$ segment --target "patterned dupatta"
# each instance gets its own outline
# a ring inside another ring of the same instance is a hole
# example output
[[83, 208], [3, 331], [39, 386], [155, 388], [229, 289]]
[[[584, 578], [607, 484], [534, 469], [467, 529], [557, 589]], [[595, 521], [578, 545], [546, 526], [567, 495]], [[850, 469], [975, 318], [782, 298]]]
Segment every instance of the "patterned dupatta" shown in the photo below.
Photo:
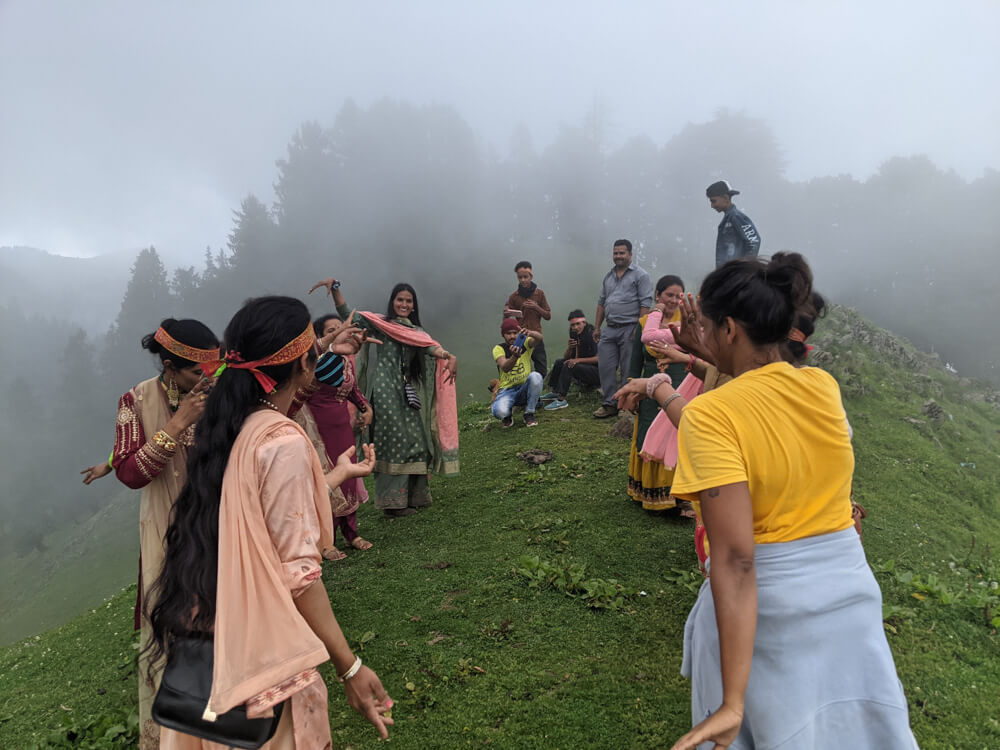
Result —
[[[458, 429], [456, 387], [454, 382], [447, 382], [447, 371], [444, 360], [433, 359], [435, 376], [432, 384], [424, 383], [424, 392], [420, 394], [425, 407], [422, 417], [431, 437], [432, 468], [434, 472], [450, 476], [459, 474], [459, 433]], [[357, 311], [357, 315], [361, 316], [385, 335], [404, 345], [419, 349], [441, 345], [424, 331], [387, 320], [381, 315], [369, 312]], [[372, 344], [367, 344], [356, 358], [358, 383], [364, 383], [364, 396], [370, 400], [374, 374], [371, 352]]]

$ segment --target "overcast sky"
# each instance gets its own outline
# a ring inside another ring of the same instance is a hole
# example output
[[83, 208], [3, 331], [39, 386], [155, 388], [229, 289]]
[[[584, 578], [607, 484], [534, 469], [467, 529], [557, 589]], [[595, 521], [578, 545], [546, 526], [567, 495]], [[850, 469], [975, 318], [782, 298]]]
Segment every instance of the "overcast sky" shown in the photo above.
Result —
[[502, 154], [517, 123], [527, 124], [538, 149], [548, 144], [561, 122], [577, 125], [596, 99], [610, 111], [613, 143], [644, 132], [660, 145], [688, 122], [706, 121], [722, 106], [768, 120], [787, 156], [790, 179], [846, 173], [865, 179], [889, 156], [923, 153], [970, 180], [1000, 166], [1000, 3], [991, 0], [946, 2], [685, 2], [662, 0], [649, 2], [402, 0], [369, 2], [175, 2], [0, 0], [0, 245], [29, 245], [68, 255], [87, 255], [155, 245], [171, 260], [198, 262], [205, 246], [221, 247], [231, 226], [231, 212], [248, 191], [271, 203], [275, 166], [297, 124], [312, 118], [329, 125], [347, 96], [363, 107], [382, 97], [454, 105], [476, 131]]

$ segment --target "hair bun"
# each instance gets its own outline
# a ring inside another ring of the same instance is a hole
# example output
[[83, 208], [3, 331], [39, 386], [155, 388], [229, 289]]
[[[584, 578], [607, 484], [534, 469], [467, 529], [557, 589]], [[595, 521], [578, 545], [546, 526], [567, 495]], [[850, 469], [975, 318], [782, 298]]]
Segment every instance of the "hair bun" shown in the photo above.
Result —
[[788, 297], [794, 309], [799, 310], [810, 310], [813, 304], [812, 299], [813, 276], [810, 268], [801, 254], [794, 252], [779, 252], [774, 254], [770, 260], [762, 270], [762, 278], [767, 284], [780, 290]]

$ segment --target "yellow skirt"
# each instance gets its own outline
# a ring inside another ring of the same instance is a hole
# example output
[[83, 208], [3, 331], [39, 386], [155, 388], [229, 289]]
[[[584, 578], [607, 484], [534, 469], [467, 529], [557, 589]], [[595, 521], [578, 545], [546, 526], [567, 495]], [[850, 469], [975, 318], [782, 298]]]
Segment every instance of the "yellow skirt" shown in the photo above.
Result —
[[628, 483], [628, 495], [637, 502], [641, 502], [646, 510], [665, 510], [675, 507], [676, 503], [670, 493], [670, 489], [674, 474], [674, 469], [665, 467], [661, 462], [644, 460], [639, 454], [641, 447], [637, 445], [638, 419], [633, 431], [630, 455]]

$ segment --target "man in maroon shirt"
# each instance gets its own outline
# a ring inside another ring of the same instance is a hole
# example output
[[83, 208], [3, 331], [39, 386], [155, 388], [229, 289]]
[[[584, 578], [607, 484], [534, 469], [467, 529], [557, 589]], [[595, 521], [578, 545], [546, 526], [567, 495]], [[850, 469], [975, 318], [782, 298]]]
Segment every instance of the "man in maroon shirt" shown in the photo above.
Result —
[[[503, 314], [504, 317], [515, 317], [520, 319], [522, 327], [534, 331], [542, 331], [541, 319], [551, 320], [551, 311], [544, 293], [533, 281], [532, 264], [528, 261], [519, 261], [514, 268], [518, 281], [518, 288], [507, 300]], [[547, 373], [547, 358], [543, 342], [538, 340], [533, 350], [532, 361], [535, 371], [545, 377]]]

